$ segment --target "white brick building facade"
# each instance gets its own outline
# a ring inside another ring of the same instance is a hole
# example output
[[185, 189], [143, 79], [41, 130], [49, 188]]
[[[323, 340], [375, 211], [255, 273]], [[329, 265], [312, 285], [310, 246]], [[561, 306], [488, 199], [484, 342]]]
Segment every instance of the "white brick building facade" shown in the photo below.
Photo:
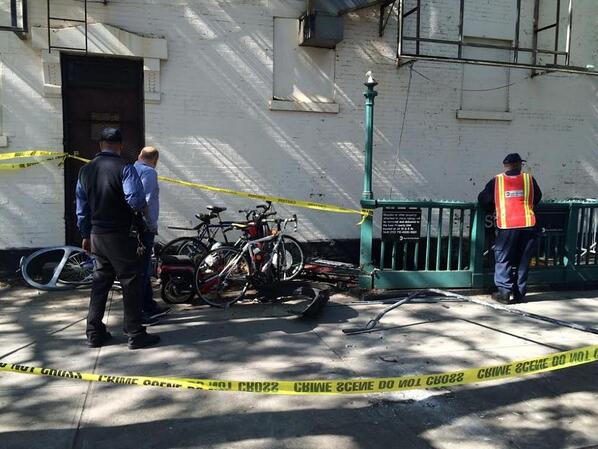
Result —
[[[159, 91], [159, 102], [145, 101], [145, 142], [161, 149], [160, 174], [232, 189], [335, 204], [358, 209], [363, 177], [363, 84], [365, 71], [372, 70], [379, 84], [375, 110], [374, 189], [376, 196], [415, 199], [473, 200], [488, 178], [499, 170], [504, 153], [516, 151], [524, 155], [548, 198], [597, 197], [598, 172], [598, 77], [553, 73], [530, 79], [530, 70], [509, 70], [508, 120], [457, 119], [457, 110], [462, 109], [463, 65], [416, 61], [410, 76], [410, 66], [397, 67], [394, 59], [396, 47], [396, 23], [390, 23], [383, 38], [378, 37], [378, 8], [369, 8], [344, 16], [344, 38], [334, 50], [333, 91], [338, 113], [303, 112], [271, 110], [268, 105], [273, 96], [274, 66], [274, 17], [297, 17], [304, 5], [300, 0], [232, 0], [112, 0], [106, 5], [90, 2], [89, 21], [113, 26], [141, 36], [165, 38], [168, 49], [167, 59], [160, 60], [158, 84], [145, 88]], [[47, 95], [41, 49], [9, 32], [0, 33], [0, 135], [7, 136], [8, 144], [0, 152], [34, 149], [63, 150], [62, 102], [59, 96]], [[40, 247], [64, 243], [64, 185], [62, 168], [53, 162], [21, 171], [0, 171], [0, 249]], [[172, 185], [161, 185], [161, 226], [188, 224], [208, 203], [225, 204], [234, 211], [247, 205], [247, 201]], [[279, 208], [281, 214], [292, 211], [300, 214], [300, 237], [305, 240], [350, 239], [359, 237], [358, 216]], [[577, 65], [598, 64], [598, 1], [577, 0], [572, 56]], [[478, 0], [470, 13], [482, 23], [504, 15], [504, 1]], [[46, 1], [29, 1], [30, 25], [34, 29], [46, 26]], [[58, 14], [75, 15], [82, 2], [52, 0]], [[455, 17], [431, 17], [428, 24], [433, 34], [440, 36]], [[433, 0], [430, 8], [450, 8], [457, 0]], [[476, 86], [493, 88], [481, 79]], [[172, 236], [164, 229], [164, 239]]]

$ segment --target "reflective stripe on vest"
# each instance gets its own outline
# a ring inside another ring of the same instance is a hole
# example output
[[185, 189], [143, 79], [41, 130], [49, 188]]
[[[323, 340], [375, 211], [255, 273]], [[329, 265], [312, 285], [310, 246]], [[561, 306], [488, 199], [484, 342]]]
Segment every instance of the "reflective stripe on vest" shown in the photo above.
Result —
[[535, 215], [533, 211], [533, 181], [531, 175], [527, 173], [523, 173], [513, 176], [502, 174], [497, 175], [495, 179], [495, 199], [497, 222], [498, 228], [503, 229], [522, 228], [534, 226], [536, 222]]

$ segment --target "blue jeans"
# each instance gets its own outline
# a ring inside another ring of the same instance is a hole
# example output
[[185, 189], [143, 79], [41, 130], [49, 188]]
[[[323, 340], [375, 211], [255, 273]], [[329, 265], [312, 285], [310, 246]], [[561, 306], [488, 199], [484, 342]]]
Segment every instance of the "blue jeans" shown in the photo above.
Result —
[[536, 252], [537, 237], [537, 230], [534, 228], [522, 228], [518, 229], [497, 229], [495, 245], [495, 283], [501, 293], [513, 293], [517, 299], [523, 300], [526, 294], [527, 288], [527, 280], [530, 260]]
[[157, 302], [153, 300], [153, 289], [151, 283], [152, 266], [151, 259], [155, 237], [155, 234], [150, 232], [145, 232], [142, 236], [142, 242], [145, 248], [145, 252], [142, 259], [143, 270], [142, 273], [142, 308], [143, 312], [153, 312], [158, 306]]

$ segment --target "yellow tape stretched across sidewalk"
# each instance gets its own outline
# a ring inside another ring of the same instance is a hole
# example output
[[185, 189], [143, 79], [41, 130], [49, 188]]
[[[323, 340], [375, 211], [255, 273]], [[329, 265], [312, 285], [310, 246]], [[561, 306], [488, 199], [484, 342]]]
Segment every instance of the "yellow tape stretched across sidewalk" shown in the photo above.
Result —
[[335, 380], [301, 380], [297, 381], [263, 380], [230, 380], [135, 376], [120, 376], [88, 373], [59, 369], [34, 367], [18, 364], [0, 363], [0, 371], [83, 380], [87, 381], [168, 388], [258, 393], [265, 394], [302, 395], [336, 395], [393, 392], [408, 390], [445, 387], [512, 378], [562, 369], [598, 361], [598, 345], [592, 345], [571, 350], [499, 365], [443, 373], [409, 376], [374, 378], [362, 378]]
[[[349, 214], [357, 214], [362, 216], [362, 222], [367, 216], [372, 215], [373, 211], [368, 209], [357, 210], [329, 204], [305, 201], [273, 196], [250, 193], [238, 191], [231, 189], [216, 187], [207, 185], [163, 176], [158, 176], [159, 180], [170, 183], [224, 194], [262, 201], [269, 201], [290, 206], [300, 207], [329, 212]], [[89, 162], [89, 160], [72, 154], [41, 150], [32, 150], [17, 152], [0, 154], [0, 160], [4, 160], [37, 157], [45, 157], [42, 160], [17, 164], [0, 163], [0, 170], [15, 170], [22, 169], [47, 162], [55, 159], [68, 158], [75, 159], [84, 162]]]

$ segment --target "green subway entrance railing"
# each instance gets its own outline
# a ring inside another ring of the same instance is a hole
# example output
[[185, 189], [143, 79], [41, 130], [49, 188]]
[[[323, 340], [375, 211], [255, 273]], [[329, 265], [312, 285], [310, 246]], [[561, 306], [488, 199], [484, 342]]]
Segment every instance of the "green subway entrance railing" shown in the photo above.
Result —
[[[374, 108], [377, 82], [368, 71], [365, 84], [365, 129], [364, 180], [360, 206], [376, 211], [373, 215], [365, 217], [361, 225], [360, 262], [361, 271], [360, 286], [366, 288], [483, 288], [493, 286], [494, 256], [494, 223], [492, 215], [474, 203], [442, 201], [407, 201], [375, 198], [372, 185]], [[536, 210], [539, 227], [537, 251], [531, 262], [529, 284], [556, 284], [567, 285], [598, 281], [598, 260], [597, 245], [598, 223], [598, 200], [540, 202]], [[421, 210], [419, 235], [408, 234], [409, 240], [396, 240], [387, 232], [382, 239], [380, 223], [380, 209]]]
[[[362, 232], [361, 249], [363, 274], [360, 279], [360, 287], [367, 288], [484, 288], [493, 286], [494, 256], [494, 216], [475, 203], [442, 201], [410, 201], [377, 199], [362, 199], [362, 207], [377, 211]], [[580, 201], [543, 202], [536, 209], [539, 228], [536, 256], [532, 258], [529, 279], [529, 284], [576, 284], [598, 280], [598, 201]], [[421, 222], [419, 238], [412, 240], [397, 240], [382, 238], [380, 227], [381, 215], [378, 210], [386, 208], [409, 210], [421, 210]], [[363, 256], [370, 254], [370, 260], [364, 260]], [[364, 240], [363, 233], [371, 237]]]

